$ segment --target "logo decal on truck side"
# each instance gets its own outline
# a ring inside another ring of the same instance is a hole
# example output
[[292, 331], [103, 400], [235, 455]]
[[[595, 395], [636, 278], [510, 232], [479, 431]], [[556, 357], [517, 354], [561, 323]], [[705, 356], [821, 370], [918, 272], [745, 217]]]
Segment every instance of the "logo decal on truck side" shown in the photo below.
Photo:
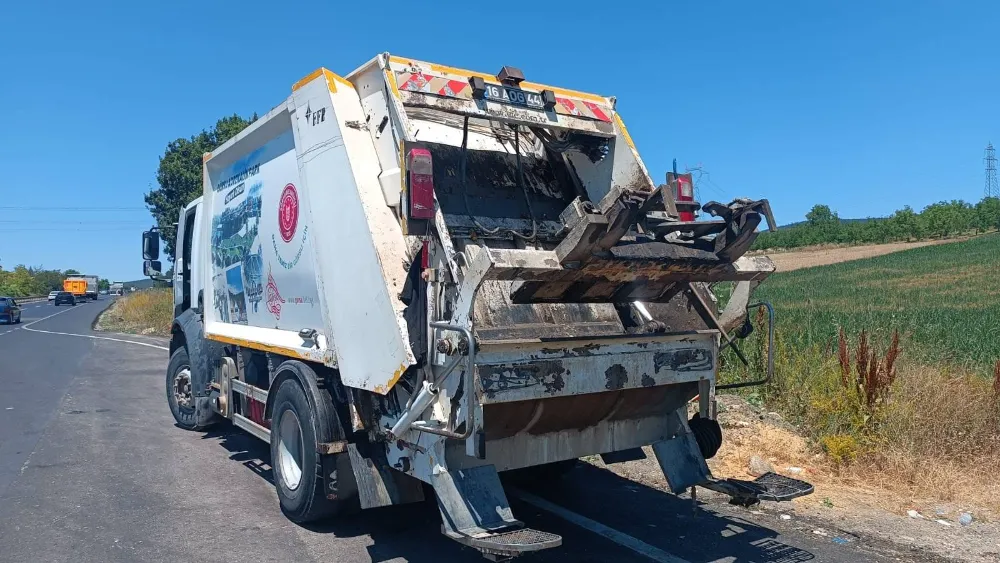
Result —
[[279, 229], [282, 239], [287, 243], [293, 239], [297, 226], [299, 211], [299, 202], [296, 189], [294, 185], [290, 183], [285, 186], [281, 194], [279, 201]]
[[274, 315], [276, 320], [280, 320], [281, 311], [281, 307], [285, 300], [281, 297], [276, 284], [269, 270], [268, 275], [268, 281], [266, 287], [266, 301], [268, 310]]

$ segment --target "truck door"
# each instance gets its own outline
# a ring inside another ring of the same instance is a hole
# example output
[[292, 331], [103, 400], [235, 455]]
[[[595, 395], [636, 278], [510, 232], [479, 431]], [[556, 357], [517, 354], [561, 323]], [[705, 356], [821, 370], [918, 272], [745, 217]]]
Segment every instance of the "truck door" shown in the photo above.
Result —
[[177, 254], [175, 264], [175, 278], [174, 293], [175, 311], [177, 315], [191, 307], [192, 297], [191, 283], [192, 279], [192, 256], [194, 228], [197, 206], [192, 206], [185, 210], [184, 218], [180, 223], [180, 230], [178, 234], [178, 239], [181, 243], [177, 249]]

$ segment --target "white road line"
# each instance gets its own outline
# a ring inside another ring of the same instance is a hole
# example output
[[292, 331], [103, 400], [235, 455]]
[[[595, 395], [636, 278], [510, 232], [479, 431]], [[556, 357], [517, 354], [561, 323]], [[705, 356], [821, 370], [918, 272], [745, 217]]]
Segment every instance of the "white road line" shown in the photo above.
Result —
[[99, 336], [67, 333], [30, 328], [26, 326], [23, 330], [34, 332], [57, 335], [78, 337], [127, 343], [153, 348], [166, 351], [170, 351], [168, 347], [142, 342], [130, 340]]
[[[127, 343], [153, 348], [166, 351], [170, 351], [168, 347], [142, 342], [131, 340], [100, 336], [69, 333], [30, 328], [30, 326], [63, 313], [75, 310], [75, 306], [69, 308], [25, 324], [18, 328], [31, 332], [66, 336], [70, 336]], [[7, 332], [1, 334], [7, 334]]]
[[535, 495], [519, 490], [512, 490], [514, 496], [527, 503], [547, 512], [549, 512], [593, 533], [597, 534], [652, 560], [662, 563], [689, 563], [689, 562], [631, 536], [557, 505]]
[[20, 329], [25, 329], [29, 326], [60, 314], [74, 310], [73, 308], [68, 308], [60, 311], [51, 315], [26, 323], [0, 334], [1, 335], [10, 333]]

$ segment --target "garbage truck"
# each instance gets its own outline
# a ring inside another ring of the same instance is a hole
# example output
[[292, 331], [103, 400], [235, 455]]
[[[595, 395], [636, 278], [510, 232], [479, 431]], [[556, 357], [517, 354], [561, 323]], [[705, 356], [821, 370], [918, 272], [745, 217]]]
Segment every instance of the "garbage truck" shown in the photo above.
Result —
[[[652, 181], [616, 108], [615, 98], [529, 82], [518, 67], [505, 66], [494, 76], [382, 53], [343, 77], [322, 67], [292, 85], [290, 97], [203, 158], [203, 194], [182, 210], [177, 223], [173, 281], [175, 311], [165, 384], [168, 404], [179, 426], [196, 431], [224, 419], [269, 444], [279, 507], [293, 522], [349, 517], [358, 510], [421, 501], [433, 491], [445, 535], [495, 561], [561, 545], [561, 536], [527, 527], [512, 512], [499, 474], [514, 470], [553, 477], [582, 456], [601, 455], [607, 464], [639, 459], [653, 452], [674, 494], [699, 486], [726, 493], [737, 503], [789, 499], [812, 492], [811, 484], [770, 473], [754, 481], [715, 477], [706, 464], [723, 442], [714, 407], [721, 352], [747, 334], [751, 309], [753, 289], [775, 269], [770, 258], [746, 255], [763, 221], [775, 228], [767, 200], [693, 203], [689, 177], [670, 172], [662, 185]], [[162, 280], [158, 229], [143, 232], [144, 272]], [[728, 287], [724, 304], [712, 289], [722, 283]], [[709, 219], [694, 220], [695, 206]]]

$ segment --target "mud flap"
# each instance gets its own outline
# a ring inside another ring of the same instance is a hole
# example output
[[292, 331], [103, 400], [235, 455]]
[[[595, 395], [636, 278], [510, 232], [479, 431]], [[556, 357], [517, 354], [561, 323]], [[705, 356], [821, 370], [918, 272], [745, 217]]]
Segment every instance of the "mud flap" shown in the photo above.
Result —
[[652, 448], [667, 481], [673, 493], [678, 494], [709, 479], [711, 475], [694, 436], [689, 430], [685, 421], [682, 427], [683, 431], [672, 438], [652, 444]]
[[363, 509], [424, 501], [423, 489], [420, 481], [388, 466], [384, 453], [375, 453], [369, 458], [359, 451], [357, 444], [348, 444], [348, 454], [357, 489], [358, 498]]
[[514, 518], [495, 468], [492, 464], [475, 468], [441, 472], [432, 476], [431, 483], [435, 491], [442, 518], [442, 532], [450, 538], [481, 551], [488, 559], [499, 560], [512, 557], [531, 551], [536, 551], [561, 545], [561, 536], [530, 529]]

